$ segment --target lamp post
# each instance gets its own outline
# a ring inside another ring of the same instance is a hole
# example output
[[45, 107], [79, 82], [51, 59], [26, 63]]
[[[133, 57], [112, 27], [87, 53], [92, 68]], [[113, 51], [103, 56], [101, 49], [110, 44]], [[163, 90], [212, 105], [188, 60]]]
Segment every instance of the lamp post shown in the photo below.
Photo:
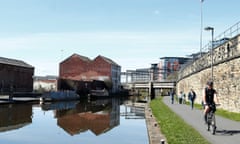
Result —
[[200, 28], [200, 56], [202, 56], [202, 36], [203, 22], [203, 5], [202, 7], [204, 0], [200, 0], [200, 23], [201, 21]]
[[211, 31], [212, 38], [211, 43], [211, 79], [213, 82], [213, 52], [214, 42], [213, 37], [214, 39], [214, 28], [212, 27], [205, 27], [205, 29], [203, 30], [210, 31]]

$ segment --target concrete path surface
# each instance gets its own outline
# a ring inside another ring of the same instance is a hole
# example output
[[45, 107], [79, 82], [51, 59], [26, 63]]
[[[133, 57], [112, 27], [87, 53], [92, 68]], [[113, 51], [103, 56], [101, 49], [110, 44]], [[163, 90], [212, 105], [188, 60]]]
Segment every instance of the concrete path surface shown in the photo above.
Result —
[[198, 131], [205, 138], [211, 143], [214, 144], [240, 144], [240, 122], [233, 121], [219, 116], [216, 116], [216, 121], [217, 127], [216, 134], [212, 136], [211, 132], [207, 131], [207, 127], [204, 123], [203, 118], [203, 111], [201, 110], [194, 109], [192, 110], [189, 105], [181, 104], [176, 104], [178, 103], [171, 104], [169, 95], [163, 98], [164, 103], [170, 107], [174, 112], [184, 119], [184, 121], [190, 125]]

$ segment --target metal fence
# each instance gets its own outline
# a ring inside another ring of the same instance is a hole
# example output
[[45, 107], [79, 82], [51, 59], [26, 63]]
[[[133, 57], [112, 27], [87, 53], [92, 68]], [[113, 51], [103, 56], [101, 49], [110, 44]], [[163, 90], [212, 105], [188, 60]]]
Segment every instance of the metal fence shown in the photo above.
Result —
[[[240, 34], [240, 21], [238, 22], [223, 32], [214, 38], [215, 43], [216, 41], [230, 39]], [[204, 52], [208, 52], [210, 49], [212, 45], [212, 42], [207, 43], [204, 47], [203, 46], [201, 51]], [[222, 41], [225, 42], [227, 41]], [[218, 43], [221, 44], [223, 43]]]

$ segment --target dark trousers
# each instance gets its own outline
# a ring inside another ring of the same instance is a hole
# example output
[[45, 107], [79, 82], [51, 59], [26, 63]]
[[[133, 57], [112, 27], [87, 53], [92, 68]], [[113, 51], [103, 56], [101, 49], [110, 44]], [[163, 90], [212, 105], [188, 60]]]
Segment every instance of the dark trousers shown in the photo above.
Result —
[[190, 100], [190, 104], [192, 109], [194, 108], [194, 100]]
[[174, 96], [171, 96], [171, 102], [173, 105], [174, 101]]
[[182, 98], [179, 98], [179, 104], [182, 104]]

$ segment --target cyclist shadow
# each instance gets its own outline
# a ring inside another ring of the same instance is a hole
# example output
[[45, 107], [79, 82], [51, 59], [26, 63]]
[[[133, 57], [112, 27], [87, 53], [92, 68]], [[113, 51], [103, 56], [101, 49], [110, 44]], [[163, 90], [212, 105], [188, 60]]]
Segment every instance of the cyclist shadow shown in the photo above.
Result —
[[223, 135], [227, 135], [232, 136], [230, 135], [240, 134], [240, 130], [216, 130], [216, 133]]

